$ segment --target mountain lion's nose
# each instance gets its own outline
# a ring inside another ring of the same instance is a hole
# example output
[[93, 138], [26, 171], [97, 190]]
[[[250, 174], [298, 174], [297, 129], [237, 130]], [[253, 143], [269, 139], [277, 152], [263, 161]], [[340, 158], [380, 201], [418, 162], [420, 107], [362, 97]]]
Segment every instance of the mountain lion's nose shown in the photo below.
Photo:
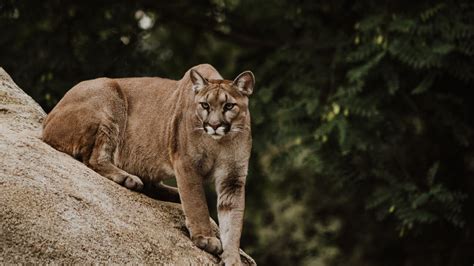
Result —
[[213, 124], [209, 123], [209, 127], [210, 126], [215, 130], [216, 130], [223, 124], [219, 123]]

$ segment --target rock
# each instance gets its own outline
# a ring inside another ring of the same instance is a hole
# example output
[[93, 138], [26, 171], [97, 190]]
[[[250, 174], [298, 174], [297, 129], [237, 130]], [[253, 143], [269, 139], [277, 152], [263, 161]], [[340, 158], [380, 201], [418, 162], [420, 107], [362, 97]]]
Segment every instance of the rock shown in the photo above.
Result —
[[[185, 226], [183, 213], [179, 204], [158, 201], [142, 194], [131, 191], [99, 175], [75, 159], [54, 149], [40, 140], [41, 122], [46, 114], [38, 104], [15, 84], [4, 70], [0, 67], [0, 260], [0, 264], [25, 263], [43, 264], [48, 263], [81, 263], [186, 264], [218, 264], [220, 259], [209, 254], [194, 246], [190, 240]], [[242, 261], [247, 264], [256, 263], [242, 251]]]

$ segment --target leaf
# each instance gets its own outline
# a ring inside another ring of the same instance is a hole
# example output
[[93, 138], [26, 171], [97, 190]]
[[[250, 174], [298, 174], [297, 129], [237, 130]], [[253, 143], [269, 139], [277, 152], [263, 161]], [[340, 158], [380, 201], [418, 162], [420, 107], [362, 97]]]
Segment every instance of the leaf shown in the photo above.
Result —
[[395, 207], [393, 204], [389, 209], [389, 213], [393, 213], [395, 211]]
[[430, 186], [433, 185], [434, 181], [434, 179], [438, 171], [439, 167], [439, 161], [436, 161], [430, 168], [428, 171], [427, 176], [428, 183]]
[[445, 43], [441, 44], [438, 44], [433, 47], [432, 50], [435, 53], [443, 55], [449, 53], [455, 49], [454, 45], [449, 43]]
[[430, 196], [431, 195], [427, 193], [423, 193], [415, 199], [412, 203], [412, 208], [416, 209], [417, 208], [420, 206], [424, 205], [429, 200]]
[[423, 93], [427, 91], [432, 85], [434, 81], [435, 77], [434, 75], [429, 75], [425, 77], [420, 83], [411, 93], [414, 95], [422, 94]]
[[345, 149], [344, 148], [346, 145], [346, 141], [348, 124], [346, 120], [347, 119], [342, 118], [337, 121], [338, 137], [338, 142], [341, 148]]
[[347, 74], [347, 78], [348, 78], [350, 82], [355, 82], [361, 79], [363, 79], [368, 75], [370, 70], [378, 64], [385, 55], [385, 52], [381, 52], [375, 56], [370, 60], [366, 63], [359, 66], [350, 70]]
[[389, 26], [389, 30], [397, 32], [406, 33], [408, 32], [416, 26], [416, 25], [415, 21], [411, 19], [401, 18], [396, 18], [391, 22]]

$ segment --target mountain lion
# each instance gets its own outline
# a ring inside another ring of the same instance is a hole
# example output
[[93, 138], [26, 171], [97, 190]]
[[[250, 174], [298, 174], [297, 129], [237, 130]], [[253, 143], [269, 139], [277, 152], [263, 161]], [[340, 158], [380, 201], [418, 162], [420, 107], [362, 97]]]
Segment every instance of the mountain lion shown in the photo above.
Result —
[[[239, 247], [243, 221], [245, 198], [245, 185], [252, 142], [248, 98], [252, 93], [255, 81], [252, 72], [245, 71], [232, 81], [223, 79], [212, 65], [202, 64], [189, 69], [180, 81], [155, 77], [109, 79], [101, 78], [81, 82], [69, 90], [44, 121], [42, 139], [56, 149], [71, 155], [105, 177], [132, 190], [152, 189], [168, 200], [181, 200], [186, 219], [186, 224], [194, 244], [212, 254], [219, 254], [226, 265], [240, 264]], [[219, 199], [217, 207], [221, 239], [216, 238], [211, 229], [209, 214], [202, 182], [213, 179]], [[178, 189], [164, 185], [161, 180], [176, 177]]]

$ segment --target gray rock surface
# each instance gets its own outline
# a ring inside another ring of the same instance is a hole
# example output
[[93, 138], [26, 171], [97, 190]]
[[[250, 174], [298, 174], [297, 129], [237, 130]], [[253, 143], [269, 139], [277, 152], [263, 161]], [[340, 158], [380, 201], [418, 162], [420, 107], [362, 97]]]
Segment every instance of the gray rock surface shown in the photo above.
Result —
[[[219, 259], [195, 247], [188, 237], [180, 205], [158, 201], [120, 186], [99, 175], [71, 157], [54, 149], [40, 140], [41, 122], [45, 114], [39, 105], [16, 85], [2, 68], [0, 69], [0, 264], [21, 263], [92, 263], [185, 264], [212, 264], [219, 263]], [[252, 259], [243, 253], [243, 263], [253, 264]]]

